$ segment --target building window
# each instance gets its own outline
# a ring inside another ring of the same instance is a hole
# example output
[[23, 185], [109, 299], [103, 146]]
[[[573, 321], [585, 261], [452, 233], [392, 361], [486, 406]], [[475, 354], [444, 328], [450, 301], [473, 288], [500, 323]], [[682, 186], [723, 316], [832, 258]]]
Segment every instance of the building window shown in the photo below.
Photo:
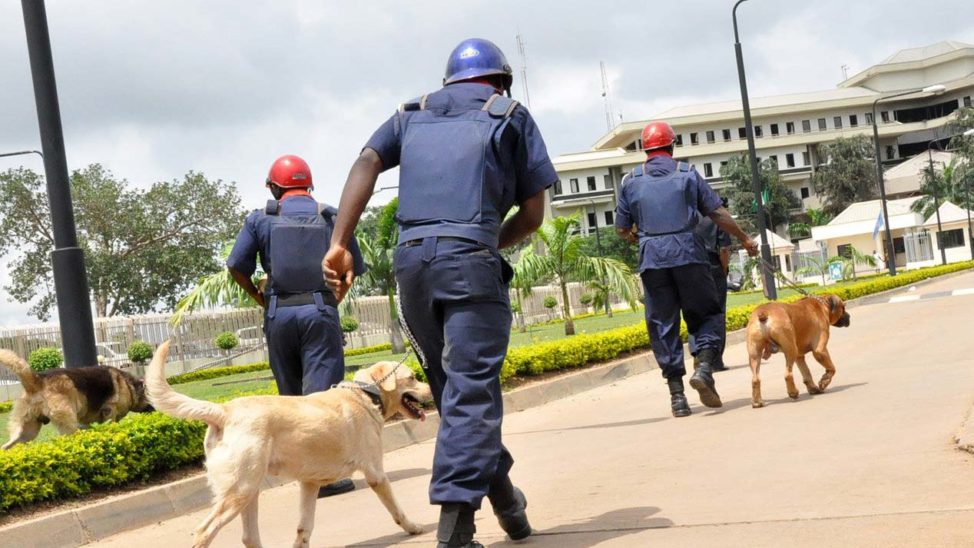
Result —
[[801, 187], [800, 190], [800, 194], [802, 199], [806, 199], [810, 197], [810, 189], [807, 187]]
[[940, 248], [947, 249], [961, 247], [965, 246], [963, 233], [963, 229], [953, 229], [955, 230], [950, 230], [939, 233]]
[[676, 135], [675, 144], [677, 146], [682, 146], [683, 144], [683, 142], [682, 135], [678, 134]]
[[889, 123], [890, 119], [889, 118], [889, 111], [881, 111], [881, 119], [882, 123]]
[[819, 118], [818, 121], [818, 127], [819, 131], [826, 131], [827, 129], [827, 122], [825, 118]]
[[698, 138], [698, 134], [696, 133], [690, 133], [690, 139], [691, 145], [698, 145], [699, 143]]
[[715, 143], [715, 132], [711, 130], [710, 130], [706, 132], [706, 136], [707, 142], [708, 144], [712, 144]]
[[561, 195], [563, 193], [562, 184], [561, 180], [556, 180], [554, 184], [554, 189], [553, 191], [555, 196]]
[[810, 120], [804, 120], [802, 121], [803, 133], [807, 133], [811, 132], [811, 124]]
[[729, 129], [726, 129], [722, 130], [722, 136], [724, 141], [726, 142], [731, 140], [731, 130]]
[[854, 114], [849, 116], [849, 123], [850, 127], [857, 127], [858, 125], [858, 119], [857, 115]]
[[596, 177], [594, 176], [588, 176], [587, 179], [587, 185], [588, 191], [595, 191], [596, 189]]
[[614, 224], [613, 211], [609, 210], [611, 211], [605, 211], [604, 213], [604, 217], [606, 225], [607, 226], [611, 226]]
[[795, 126], [794, 122], [787, 122], [786, 125], [786, 134], [791, 135], [795, 133]]
[[779, 125], [777, 124], [771, 124], [770, 127], [770, 131], [772, 136], [778, 136], [779, 134]]
[[746, 139], [747, 137], [746, 127], [740, 127], [738, 131], [739, 138], [742, 139]]
[[793, 153], [787, 153], [786, 156], [786, 164], [788, 168], [794, 168], [795, 166], [795, 158]]
[[865, 113], [865, 121], [866, 125], [870, 125], [870, 127], [873, 123], [872, 113]]
[[805, 166], [809, 166], [811, 165], [810, 156], [809, 152], [807, 151], [802, 152], [803, 158], [803, 165]]
[[709, 177], [707, 178], [713, 177], [713, 171], [712, 164], [710, 163], [704, 163], [704, 173], [705, 177]]
[[835, 116], [833, 119], [833, 123], [834, 129], [840, 129], [843, 127], [843, 123], [842, 118], [841, 116]]
[[841, 244], [837, 246], [837, 255], [844, 258], [852, 260], [852, 244]]
[[771, 155], [770, 154], [769, 159], [776, 167], [780, 164], [778, 164], [778, 159], [777, 155]]
[[720, 164], [721, 169], [722, 169], [728, 165], [728, 161], [721, 161]]
[[596, 219], [596, 214], [594, 213], [589, 213], [587, 214], [588, 222], [588, 226], [590, 231], [597, 228]]
[[963, 99], [963, 104], [965, 108], [970, 108], [972, 105], [972, 97], [970, 96], [965, 96]]
[[613, 181], [611, 175], [607, 174], [603, 176], [605, 189], [609, 189], [609, 190], [613, 188]]
[[572, 193], [578, 193], [579, 191], [579, 186], [578, 179], [576, 178], [571, 178], [570, 181], [570, 188], [569, 192]]
[[763, 133], [762, 126], [758, 125], [754, 127], [754, 134], [756, 138], [761, 138], [763, 137]]
[[892, 146], [886, 146], [886, 159], [889, 160], [893, 160], [895, 157], [895, 148]]

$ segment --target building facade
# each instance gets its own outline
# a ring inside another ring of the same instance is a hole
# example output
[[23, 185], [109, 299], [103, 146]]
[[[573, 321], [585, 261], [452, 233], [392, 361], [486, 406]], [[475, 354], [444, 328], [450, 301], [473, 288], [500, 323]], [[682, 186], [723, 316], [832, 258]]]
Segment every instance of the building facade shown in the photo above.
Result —
[[[872, 104], [878, 97], [939, 84], [945, 86], [945, 92], [937, 95], [914, 94], [878, 104], [877, 113], [882, 159], [889, 167], [926, 150], [929, 141], [945, 138], [944, 128], [958, 108], [970, 107], [974, 98], [974, 45], [948, 41], [921, 48], [906, 49], [840, 83], [836, 89], [751, 99], [757, 157], [776, 161], [783, 181], [806, 208], [820, 205], [810, 182], [816, 166], [825, 161], [820, 155], [820, 147], [841, 137], [872, 136]], [[622, 123], [600, 138], [589, 151], [559, 156], [553, 160], [561, 180], [547, 194], [547, 215], [560, 216], [582, 211], [582, 231], [613, 225], [615, 200], [624, 174], [646, 159], [640, 144], [640, 132], [649, 120]], [[670, 123], [678, 135], [674, 157], [691, 164], [717, 191], [726, 186], [719, 171], [727, 159], [747, 153], [747, 142], [740, 99], [731, 101], [674, 108], [652, 118]]]

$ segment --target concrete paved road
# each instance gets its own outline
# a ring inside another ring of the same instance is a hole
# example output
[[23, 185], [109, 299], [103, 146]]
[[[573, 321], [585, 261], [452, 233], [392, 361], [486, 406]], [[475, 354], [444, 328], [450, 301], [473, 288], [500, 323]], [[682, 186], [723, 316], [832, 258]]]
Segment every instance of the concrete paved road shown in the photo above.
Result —
[[[782, 357], [776, 356], [762, 368], [765, 409], [750, 408], [750, 378], [743, 344], [729, 347], [726, 359], [733, 369], [717, 376], [725, 407], [715, 413], [699, 406], [694, 394], [694, 415], [683, 419], [671, 419], [665, 386], [656, 371], [507, 417], [505, 439], [518, 461], [512, 475], [530, 498], [529, 515], [538, 533], [523, 544], [536, 547], [629, 546], [974, 546], [974, 456], [955, 450], [952, 438], [974, 401], [974, 294], [950, 296], [851, 308], [852, 327], [833, 330], [831, 349], [838, 373], [827, 394], [791, 401], [784, 390]], [[431, 533], [411, 538], [397, 528], [368, 489], [319, 502], [311, 546], [433, 544]], [[387, 454], [386, 465], [408, 514], [432, 532], [438, 514], [425, 498], [433, 445], [426, 443]], [[266, 546], [290, 546], [296, 524], [297, 489], [290, 485], [264, 492], [260, 501], [261, 533]], [[189, 545], [191, 531], [204, 517], [203, 511], [117, 536], [98, 544], [107, 547], [169, 548]], [[490, 546], [508, 546], [486, 503], [478, 520], [479, 540]], [[927, 285], [911, 294], [932, 293], [974, 287], [974, 273]], [[240, 546], [240, 524], [238, 519], [220, 533], [216, 546]], [[822, 370], [808, 359], [816, 378]]]

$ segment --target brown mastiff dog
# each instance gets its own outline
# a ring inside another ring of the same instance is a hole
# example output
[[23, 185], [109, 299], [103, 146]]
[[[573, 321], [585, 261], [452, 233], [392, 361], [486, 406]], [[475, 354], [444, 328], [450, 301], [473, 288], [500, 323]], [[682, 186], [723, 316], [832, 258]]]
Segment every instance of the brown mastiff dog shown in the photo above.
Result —
[[[808, 296], [795, 303], [766, 303], [756, 308], [750, 316], [747, 328], [747, 342], [752, 379], [752, 407], [757, 408], [765, 406], [761, 397], [759, 372], [762, 359], [766, 360], [779, 350], [785, 354], [786, 370], [785, 378], [788, 394], [793, 399], [797, 399], [799, 394], [792, 375], [793, 364], [797, 363], [809, 394], [819, 394], [827, 388], [836, 372], [827, 348], [830, 326], [845, 327], [850, 326], [850, 315], [846, 312], [844, 303], [839, 297], [832, 295], [819, 296]], [[826, 371], [816, 386], [804, 358], [809, 351]]]

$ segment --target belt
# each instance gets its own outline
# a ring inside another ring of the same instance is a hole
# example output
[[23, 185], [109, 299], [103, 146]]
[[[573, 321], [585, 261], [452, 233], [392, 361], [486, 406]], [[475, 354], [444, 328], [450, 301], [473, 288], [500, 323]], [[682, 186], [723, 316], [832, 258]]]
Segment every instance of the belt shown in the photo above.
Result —
[[334, 307], [338, 307], [338, 302], [333, 293], [329, 291], [322, 291], [318, 292], [313, 292], [292, 294], [280, 295], [276, 295], [277, 307], [290, 307], [316, 304], [315, 297], [316, 293], [321, 295], [321, 298], [325, 305]]
[[[439, 241], [455, 241], [468, 243], [476, 245], [484, 245], [479, 242], [466, 238], [447, 236], [436, 236], [435, 238]], [[414, 247], [422, 245], [423, 240], [421, 237], [420, 239], [410, 240], [400, 244], [401, 247]]]

